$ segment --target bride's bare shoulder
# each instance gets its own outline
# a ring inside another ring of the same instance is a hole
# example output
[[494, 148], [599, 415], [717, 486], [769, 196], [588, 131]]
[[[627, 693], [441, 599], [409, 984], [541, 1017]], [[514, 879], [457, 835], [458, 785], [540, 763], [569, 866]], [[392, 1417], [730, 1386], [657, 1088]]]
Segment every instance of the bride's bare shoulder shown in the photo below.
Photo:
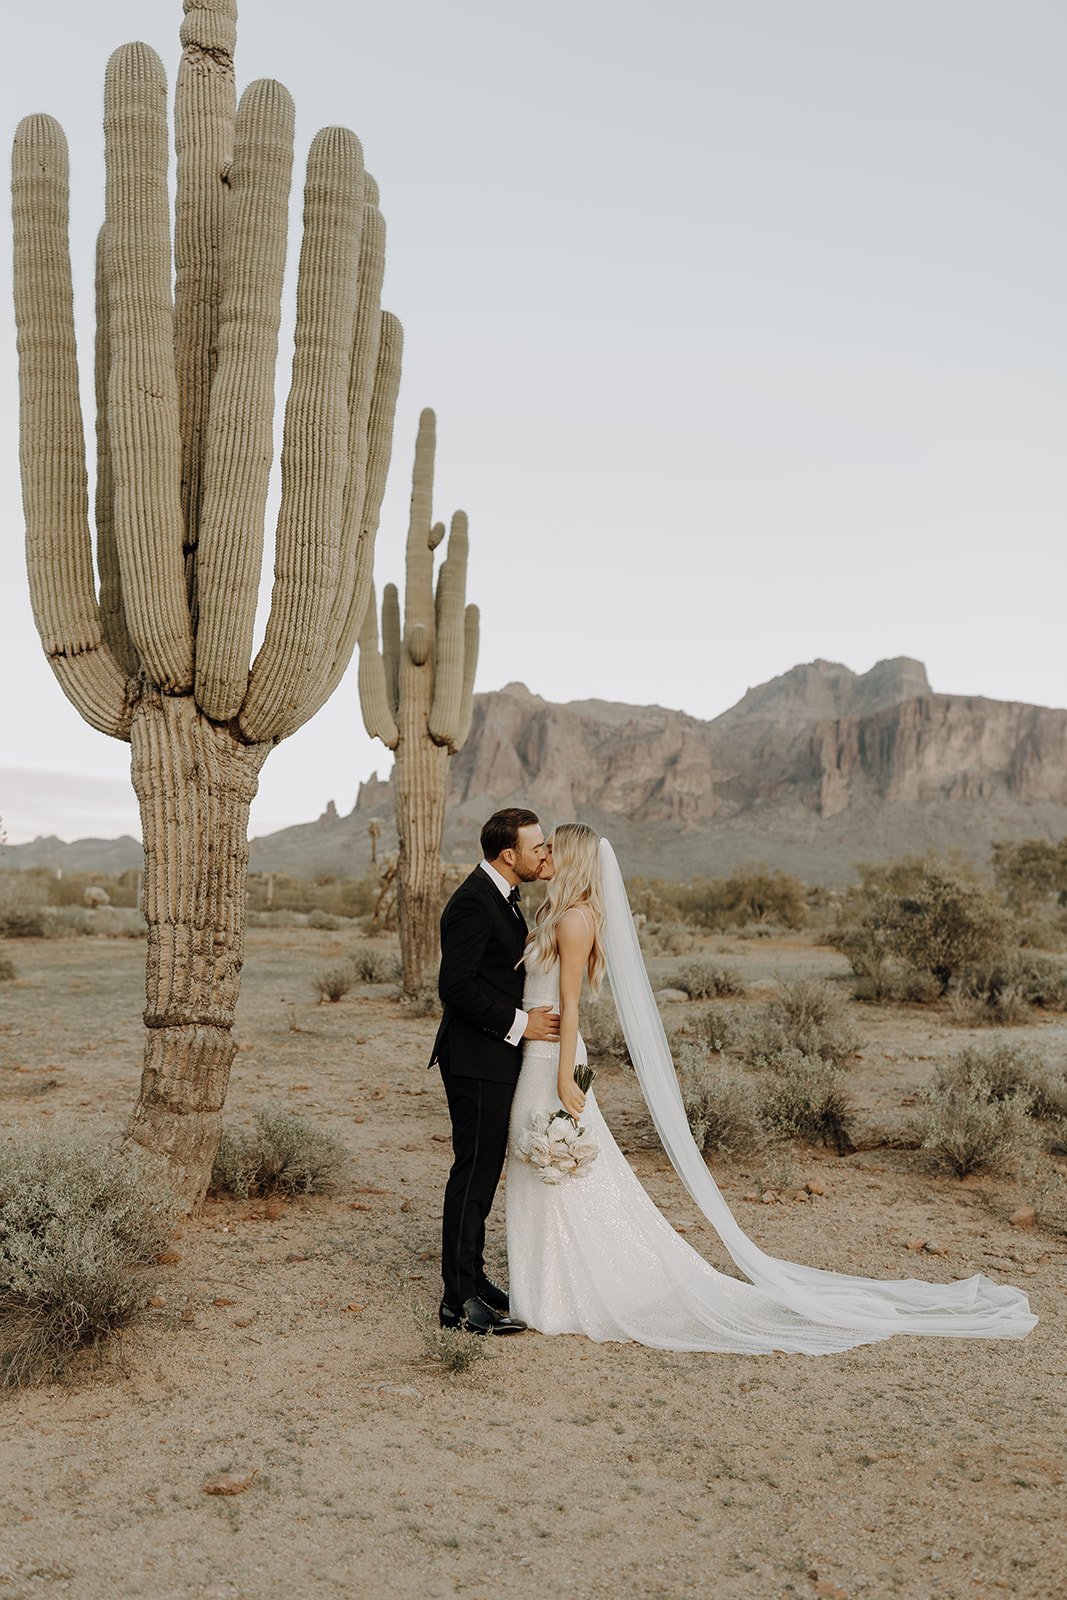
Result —
[[561, 948], [583, 948], [587, 954], [592, 945], [594, 929], [592, 919], [588, 912], [580, 906], [575, 905], [569, 908], [563, 915], [557, 925], [557, 934]]

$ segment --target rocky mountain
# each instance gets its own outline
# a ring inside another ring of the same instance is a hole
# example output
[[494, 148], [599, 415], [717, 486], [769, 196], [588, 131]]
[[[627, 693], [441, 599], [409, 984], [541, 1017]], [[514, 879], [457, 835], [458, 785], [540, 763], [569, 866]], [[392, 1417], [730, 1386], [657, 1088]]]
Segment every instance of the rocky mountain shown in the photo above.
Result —
[[[923, 849], [956, 849], [982, 860], [993, 838], [1067, 835], [1067, 711], [934, 693], [922, 663], [899, 657], [861, 674], [819, 659], [750, 690], [735, 706], [711, 722], [658, 706], [636, 707], [595, 700], [553, 705], [517, 683], [477, 697], [471, 736], [453, 765], [444, 852], [453, 860], [474, 860], [480, 823], [492, 811], [507, 804], [531, 804], [548, 823], [579, 816], [613, 837], [628, 872], [675, 876], [722, 873], [744, 862], [762, 861], [826, 883], [846, 881], [855, 862]], [[359, 873], [369, 862], [368, 822], [380, 821], [383, 849], [393, 844], [391, 783], [375, 776], [362, 785], [353, 811], [342, 817], [331, 803], [319, 820], [252, 842], [252, 870]], [[40, 842], [7, 852], [10, 857], [38, 849]]]

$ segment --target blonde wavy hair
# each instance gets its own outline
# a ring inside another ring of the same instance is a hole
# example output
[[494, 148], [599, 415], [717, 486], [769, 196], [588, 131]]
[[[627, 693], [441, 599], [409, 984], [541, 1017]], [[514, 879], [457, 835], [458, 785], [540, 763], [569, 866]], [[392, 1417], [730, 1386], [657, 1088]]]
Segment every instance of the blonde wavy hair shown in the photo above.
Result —
[[551, 836], [555, 876], [548, 882], [546, 897], [538, 911], [527, 944], [533, 949], [538, 966], [547, 967], [559, 956], [558, 926], [565, 913], [576, 906], [589, 911], [593, 924], [593, 943], [589, 958], [588, 973], [590, 988], [594, 994], [599, 991], [604, 973], [605, 961], [602, 944], [603, 912], [598, 834], [586, 824], [574, 822], [557, 825]]

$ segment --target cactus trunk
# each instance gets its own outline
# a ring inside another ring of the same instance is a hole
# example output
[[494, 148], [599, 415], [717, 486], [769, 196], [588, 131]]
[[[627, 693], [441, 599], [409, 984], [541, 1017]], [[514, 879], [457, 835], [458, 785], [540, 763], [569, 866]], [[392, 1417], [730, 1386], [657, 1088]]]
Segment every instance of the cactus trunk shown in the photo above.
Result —
[[379, 650], [376, 603], [373, 588], [360, 634], [359, 692], [366, 731], [395, 752], [394, 782], [399, 850], [397, 869], [400, 940], [405, 994], [414, 995], [429, 980], [438, 959], [442, 840], [450, 757], [462, 746], [470, 726], [478, 645], [478, 607], [465, 605], [468, 546], [467, 516], [459, 510], [454, 516], [445, 559], [434, 591], [434, 552], [444, 536], [444, 525], [431, 521], [436, 434], [436, 415], [428, 408], [421, 413], [417, 437], [406, 558], [406, 581], [403, 632], [397, 589], [387, 584], [382, 603], [382, 644]]
[[[420, 698], [417, 693], [401, 697], [401, 716], [394, 771], [395, 801], [399, 848], [398, 861], [398, 917], [405, 993], [414, 994], [425, 984], [435, 979], [439, 952], [441, 852], [448, 778], [449, 751], [433, 743], [425, 732], [429, 710], [429, 693]], [[426, 670], [405, 662], [401, 674], [426, 674]]]
[[145, 1021], [147, 1032], [140, 1094], [129, 1128], [130, 1138], [167, 1168], [170, 1182], [191, 1212], [199, 1209], [208, 1186], [235, 1047], [232, 1030], [243, 964], [249, 809], [270, 744], [246, 745], [204, 717], [191, 698], [150, 694], [138, 706], [131, 727], [133, 781], [140, 805], [145, 855], [142, 903], [148, 924]]

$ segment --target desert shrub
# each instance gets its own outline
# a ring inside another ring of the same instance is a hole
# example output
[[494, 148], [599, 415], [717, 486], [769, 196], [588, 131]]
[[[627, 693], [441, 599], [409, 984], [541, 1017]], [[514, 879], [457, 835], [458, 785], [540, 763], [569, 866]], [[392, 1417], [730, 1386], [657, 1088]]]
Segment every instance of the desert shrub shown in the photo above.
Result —
[[661, 880], [635, 880], [629, 885], [630, 901], [634, 911], [645, 916], [651, 924], [664, 924], [677, 919], [698, 928], [719, 931], [727, 927], [767, 922], [790, 928], [802, 926], [806, 916], [807, 889], [801, 881], [783, 872], [759, 866], [744, 867], [724, 879], [700, 879], [685, 883], [672, 883]]
[[984, 1050], [973, 1047], [965, 1048], [936, 1073], [933, 1086], [940, 1092], [965, 1091], [981, 1092], [990, 1101], [1001, 1101], [1024, 1096], [1029, 1101], [1029, 1114], [1034, 1118], [1053, 1121], [1067, 1117], [1067, 1071], [1050, 1069], [1039, 1055], [1026, 1047], [1000, 1042]]
[[61, 1374], [78, 1351], [95, 1347], [129, 1322], [146, 1306], [151, 1285], [143, 1271], [162, 1251], [175, 1216], [174, 1196], [153, 1183], [135, 1157], [86, 1141], [62, 1142], [54, 1137], [21, 1135], [0, 1147], [0, 1384], [11, 1386]]
[[422, 1349], [424, 1360], [439, 1366], [450, 1376], [462, 1375], [481, 1362], [491, 1359], [497, 1354], [492, 1338], [482, 1335], [472, 1334], [460, 1329], [449, 1329], [440, 1327], [436, 1314], [431, 1313], [421, 1306], [412, 1306], [412, 1313]]
[[1029, 1020], [1034, 1010], [1067, 1010], [1067, 971], [1062, 964], [1046, 956], [1017, 951], [997, 962], [961, 975], [950, 992], [951, 1012], [954, 1020], [970, 1025], [1009, 1025]]
[[760, 1113], [767, 1127], [780, 1137], [833, 1145], [840, 1154], [853, 1149], [849, 1133], [852, 1104], [843, 1073], [830, 1062], [819, 1057], [807, 1056], [795, 1049], [779, 1053], [772, 1071], [765, 1072], [760, 1099]]
[[738, 1022], [733, 1012], [725, 1008], [712, 1006], [698, 1013], [691, 1024], [697, 1039], [712, 1051], [720, 1053], [728, 1049], [737, 1042], [740, 1031]]
[[47, 885], [30, 873], [11, 872], [0, 875], [0, 935], [12, 938], [43, 937], [49, 932], [45, 907], [47, 900]]
[[398, 981], [402, 975], [402, 965], [399, 957], [391, 950], [365, 946], [356, 950], [351, 957], [351, 969], [358, 981], [371, 984], [380, 984]]
[[254, 1128], [249, 1131], [223, 1130], [211, 1175], [211, 1189], [217, 1193], [229, 1192], [242, 1200], [252, 1195], [322, 1193], [330, 1188], [348, 1156], [343, 1144], [314, 1126], [310, 1121], [280, 1108], [268, 1107], [255, 1112]]
[[696, 1044], [682, 1044], [675, 1057], [679, 1084], [690, 1129], [700, 1151], [735, 1155], [751, 1154], [762, 1150], [767, 1142], [767, 1132], [761, 1117], [757, 1088], [752, 1080], [737, 1068], [722, 1062], [712, 1062], [706, 1049]]
[[992, 862], [995, 881], [1013, 909], [1024, 913], [1048, 906], [1067, 907], [1067, 836], [1056, 842], [1032, 839], [1011, 842], [997, 841], [992, 844]]
[[704, 999], [745, 994], [745, 982], [735, 970], [706, 961], [691, 961], [680, 968], [671, 976], [664, 980], [664, 985], [682, 990], [692, 999]]
[[1006, 961], [1017, 942], [1012, 922], [992, 890], [975, 880], [964, 866], [929, 858], [910, 858], [880, 868], [864, 867], [862, 883], [847, 894], [839, 907], [839, 923], [828, 939], [846, 954], [868, 998], [886, 999], [900, 994], [900, 968], [927, 977], [943, 995], [958, 976]]
[[427, 1017], [435, 1015], [442, 1009], [437, 987], [434, 983], [424, 983], [415, 993], [402, 993], [400, 997], [400, 1007], [405, 1014], [415, 1017]]
[[919, 1109], [910, 1122], [921, 1147], [931, 1152], [938, 1162], [962, 1178], [973, 1172], [1007, 1172], [1015, 1170], [1021, 1158], [1033, 1152], [1036, 1143], [1030, 1116], [1032, 1097], [1020, 1089], [1000, 1097], [994, 1095], [992, 1082], [982, 1068], [972, 1067], [966, 1080], [952, 1085], [935, 1082], [922, 1091]]
[[335, 1003], [341, 1000], [352, 989], [357, 979], [351, 967], [346, 965], [324, 968], [312, 977], [312, 985], [320, 1000]]
[[614, 1059], [625, 1063], [629, 1063], [629, 1054], [613, 1000], [609, 992], [605, 992], [598, 996], [584, 998], [581, 1007], [581, 1031], [590, 1058], [603, 1059]]
[[697, 946], [698, 936], [693, 929], [681, 922], [654, 922], [648, 921], [639, 926], [639, 940], [643, 953], [650, 956], [677, 956], [687, 954]]
[[307, 918], [307, 927], [323, 931], [337, 931], [340, 925], [336, 917], [326, 912], [316, 908], [309, 912]]
[[0, 981], [13, 981], [17, 976], [17, 970], [14, 963], [10, 959], [0, 956]]
[[841, 1069], [855, 1056], [860, 1042], [848, 1019], [843, 1002], [834, 989], [822, 981], [802, 978], [781, 984], [779, 993], [740, 1023], [736, 1042], [745, 1059], [753, 1064], [774, 1066], [797, 1055], [819, 1059]]

